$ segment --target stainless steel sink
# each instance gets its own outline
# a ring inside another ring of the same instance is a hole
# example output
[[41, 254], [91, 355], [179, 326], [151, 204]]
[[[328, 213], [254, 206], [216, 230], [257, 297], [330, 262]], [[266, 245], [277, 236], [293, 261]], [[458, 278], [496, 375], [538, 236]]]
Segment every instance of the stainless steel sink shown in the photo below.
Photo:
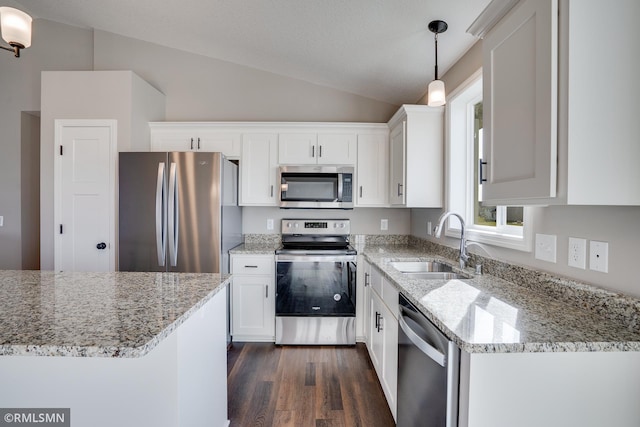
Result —
[[452, 267], [448, 265], [439, 262], [425, 261], [398, 261], [396, 262], [391, 262], [390, 265], [394, 268], [403, 273], [416, 273], [439, 272], [452, 272]]
[[410, 279], [435, 280], [442, 280], [465, 279], [470, 278], [461, 274], [450, 272], [433, 272], [402, 272], [403, 276]]

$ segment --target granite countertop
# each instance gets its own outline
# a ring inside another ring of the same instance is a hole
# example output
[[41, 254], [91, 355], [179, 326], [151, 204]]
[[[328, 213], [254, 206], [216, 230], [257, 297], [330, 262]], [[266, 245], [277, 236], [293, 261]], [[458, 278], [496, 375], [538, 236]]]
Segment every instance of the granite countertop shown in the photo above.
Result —
[[[472, 353], [541, 352], [610, 351], [640, 351], [640, 333], [619, 322], [604, 318], [591, 311], [567, 304], [548, 294], [518, 284], [518, 278], [508, 281], [489, 275], [474, 275], [472, 269], [460, 270], [454, 261], [442, 258], [408, 246], [367, 246], [361, 251], [367, 260], [380, 269], [385, 277], [429, 319], [463, 350]], [[438, 260], [453, 266], [455, 272], [466, 274], [470, 279], [438, 280], [423, 280], [409, 279], [388, 263], [399, 260]]]
[[145, 355], [229, 283], [229, 275], [203, 273], [154, 273], [132, 272], [98, 273], [59, 273], [47, 271], [0, 271], [0, 355], [76, 356], [87, 357], [139, 357]]

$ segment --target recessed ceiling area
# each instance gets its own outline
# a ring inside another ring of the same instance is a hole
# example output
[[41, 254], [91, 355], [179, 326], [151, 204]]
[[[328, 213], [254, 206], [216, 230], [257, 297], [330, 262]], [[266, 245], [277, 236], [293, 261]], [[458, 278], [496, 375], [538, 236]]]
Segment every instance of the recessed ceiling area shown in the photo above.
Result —
[[427, 27], [430, 20], [441, 19], [450, 24], [447, 32], [440, 35], [438, 41], [439, 72], [442, 76], [477, 40], [465, 31], [491, 0], [194, 0], [168, 0], [160, 2], [153, 0], [16, 0], [16, 4], [32, 16], [81, 27], [101, 30], [287, 76], [393, 104], [414, 103], [424, 94], [434, 72], [434, 39]]

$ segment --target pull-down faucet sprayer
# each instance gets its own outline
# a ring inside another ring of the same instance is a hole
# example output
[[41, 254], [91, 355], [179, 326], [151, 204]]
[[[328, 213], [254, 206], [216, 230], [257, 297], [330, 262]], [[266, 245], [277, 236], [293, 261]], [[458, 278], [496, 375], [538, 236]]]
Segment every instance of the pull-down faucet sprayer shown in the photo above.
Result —
[[460, 214], [449, 211], [442, 214], [439, 219], [435, 231], [435, 237], [440, 239], [444, 225], [444, 223], [448, 217], [453, 215], [459, 219], [461, 226], [460, 242], [459, 257], [460, 268], [464, 269], [470, 257], [469, 256], [466, 251], [465, 224], [464, 220]]

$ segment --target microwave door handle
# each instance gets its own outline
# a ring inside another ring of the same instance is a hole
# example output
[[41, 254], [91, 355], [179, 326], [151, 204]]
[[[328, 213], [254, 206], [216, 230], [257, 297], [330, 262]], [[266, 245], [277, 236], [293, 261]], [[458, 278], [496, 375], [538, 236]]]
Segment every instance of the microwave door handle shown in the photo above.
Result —
[[338, 173], [338, 189], [337, 187], [338, 192], [337, 199], [334, 201], [342, 201], [343, 199], [343, 175], [342, 173]]

